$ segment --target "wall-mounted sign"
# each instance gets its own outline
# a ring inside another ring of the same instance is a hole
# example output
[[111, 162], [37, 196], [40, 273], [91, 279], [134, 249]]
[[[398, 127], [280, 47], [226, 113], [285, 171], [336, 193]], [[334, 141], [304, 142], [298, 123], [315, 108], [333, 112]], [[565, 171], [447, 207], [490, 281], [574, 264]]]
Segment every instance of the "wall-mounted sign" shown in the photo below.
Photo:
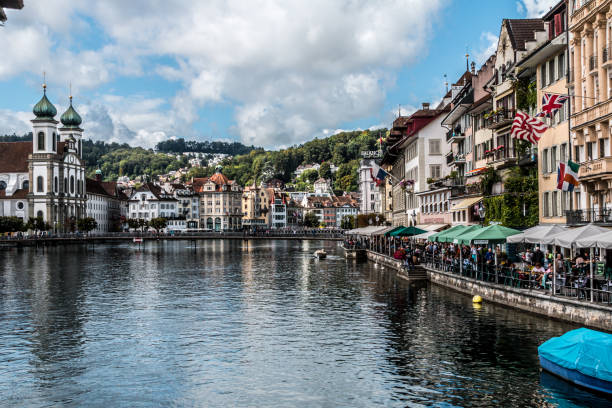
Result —
[[382, 158], [383, 154], [382, 150], [379, 150], [375, 151], [363, 151], [361, 152], [361, 156], [364, 158]]

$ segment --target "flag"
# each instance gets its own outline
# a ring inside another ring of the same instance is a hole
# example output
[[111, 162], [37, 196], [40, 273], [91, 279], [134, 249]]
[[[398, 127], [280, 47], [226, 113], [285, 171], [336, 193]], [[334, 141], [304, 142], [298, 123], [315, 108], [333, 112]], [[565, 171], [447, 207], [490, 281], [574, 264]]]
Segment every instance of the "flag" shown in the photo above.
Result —
[[542, 112], [538, 113], [535, 117], [548, 117], [552, 118], [556, 112], [558, 110], [563, 107], [563, 104], [568, 100], [568, 96], [552, 94], [545, 93], [542, 98]]
[[511, 135], [514, 138], [527, 141], [533, 144], [537, 144], [541, 136], [548, 128], [545, 124], [521, 111], [517, 111], [516, 115], [512, 124]]
[[388, 175], [389, 174], [380, 167], [374, 164], [374, 168], [370, 168], [370, 174], [373, 181], [375, 181], [376, 185], [379, 186], [385, 180]]
[[557, 189], [564, 191], [573, 191], [575, 187], [579, 185], [578, 173], [580, 165], [570, 160], [566, 163], [560, 162], [558, 166], [558, 170]]

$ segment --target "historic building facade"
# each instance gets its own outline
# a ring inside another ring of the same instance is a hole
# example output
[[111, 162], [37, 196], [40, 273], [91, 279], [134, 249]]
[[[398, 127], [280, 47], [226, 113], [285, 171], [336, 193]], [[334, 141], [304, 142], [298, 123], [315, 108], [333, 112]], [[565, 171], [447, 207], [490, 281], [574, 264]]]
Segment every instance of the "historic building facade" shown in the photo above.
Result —
[[35, 117], [32, 121], [33, 131], [33, 141], [2, 143], [0, 147], [0, 201], [2, 202], [0, 215], [19, 216], [25, 220], [29, 217], [40, 217], [56, 231], [67, 231], [75, 228], [77, 220], [86, 216], [86, 203], [85, 167], [82, 161], [82, 141], [83, 130], [80, 126], [82, 122], [81, 118], [73, 107], [71, 96], [69, 108], [60, 118], [61, 124], [58, 129], [59, 122], [55, 118], [57, 111], [46, 95], [46, 85], [43, 85], [43, 96], [33, 109]]

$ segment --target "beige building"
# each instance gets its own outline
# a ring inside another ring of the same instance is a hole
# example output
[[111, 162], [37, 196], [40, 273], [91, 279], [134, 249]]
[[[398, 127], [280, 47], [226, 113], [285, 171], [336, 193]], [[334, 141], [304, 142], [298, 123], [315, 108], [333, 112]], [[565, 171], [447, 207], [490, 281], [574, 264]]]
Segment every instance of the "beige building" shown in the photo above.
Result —
[[196, 178], [192, 179], [193, 190], [200, 196], [200, 228], [217, 231], [230, 230], [237, 230], [242, 228], [242, 188], [234, 181], [229, 179], [221, 173], [221, 168], [218, 167], [216, 173], [209, 178]]
[[612, 117], [612, 68], [612, 58], [610, 45], [612, 41], [612, 0], [570, 1], [569, 19], [570, 39], [570, 79], [569, 88], [572, 95], [571, 105], [572, 109], [570, 121], [571, 128], [572, 148], [571, 152], [573, 160], [581, 164], [579, 173], [580, 185], [573, 194], [573, 210], [568, 215], [567, 220], [568, 224], [580, 224], [588, 222], [610, 222], [609, 212], [612, 198], [612, 158], [610, 143], [610, 124]]
[[266, 228], [270, 225], [269, 221], [269, 217], [271, 209], [270, 203], [274, 196], [274, 190], [263, 186], [258, 186], [254, 182], [252, 186], [246, 186], [242, 194], [242, 209], [243, 215], [242, 222], [243, 226], [253, 228]]
[[[569, 157], [570, 148], [568, 122], [568, 107], [567, 103], [550, 118], [540, 118], [549, 128], [541, 137], [538, 144], [538, 159], [539, 224], [566, 224], [565, 211], [570, 209], [570, 194], [557, 189], [557, 169], [559, 162], [566, 162]], [[567, 94], [567, 85], [566, 76], [568, 67], [567, 62], [566, 2], [560, 2], [542, 17], [549, 37], [544, 43], [540, 44], [517, 64], [518, 78], [524, 77], [535, 78], [537, 86], [537, 112], [542, 112], [542, 99], [545, 93], [562, 95]]]

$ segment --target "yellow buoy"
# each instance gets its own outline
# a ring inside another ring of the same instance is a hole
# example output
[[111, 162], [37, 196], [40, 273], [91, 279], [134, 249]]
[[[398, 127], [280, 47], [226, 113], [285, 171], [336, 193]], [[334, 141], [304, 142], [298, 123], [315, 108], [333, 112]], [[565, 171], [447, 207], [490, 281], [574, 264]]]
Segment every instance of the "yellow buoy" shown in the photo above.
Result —
[[474, 304], [475, 303], [482, 303], [482, 299], [481, 296], [477, 295], [475, 295], [472, 300]]

